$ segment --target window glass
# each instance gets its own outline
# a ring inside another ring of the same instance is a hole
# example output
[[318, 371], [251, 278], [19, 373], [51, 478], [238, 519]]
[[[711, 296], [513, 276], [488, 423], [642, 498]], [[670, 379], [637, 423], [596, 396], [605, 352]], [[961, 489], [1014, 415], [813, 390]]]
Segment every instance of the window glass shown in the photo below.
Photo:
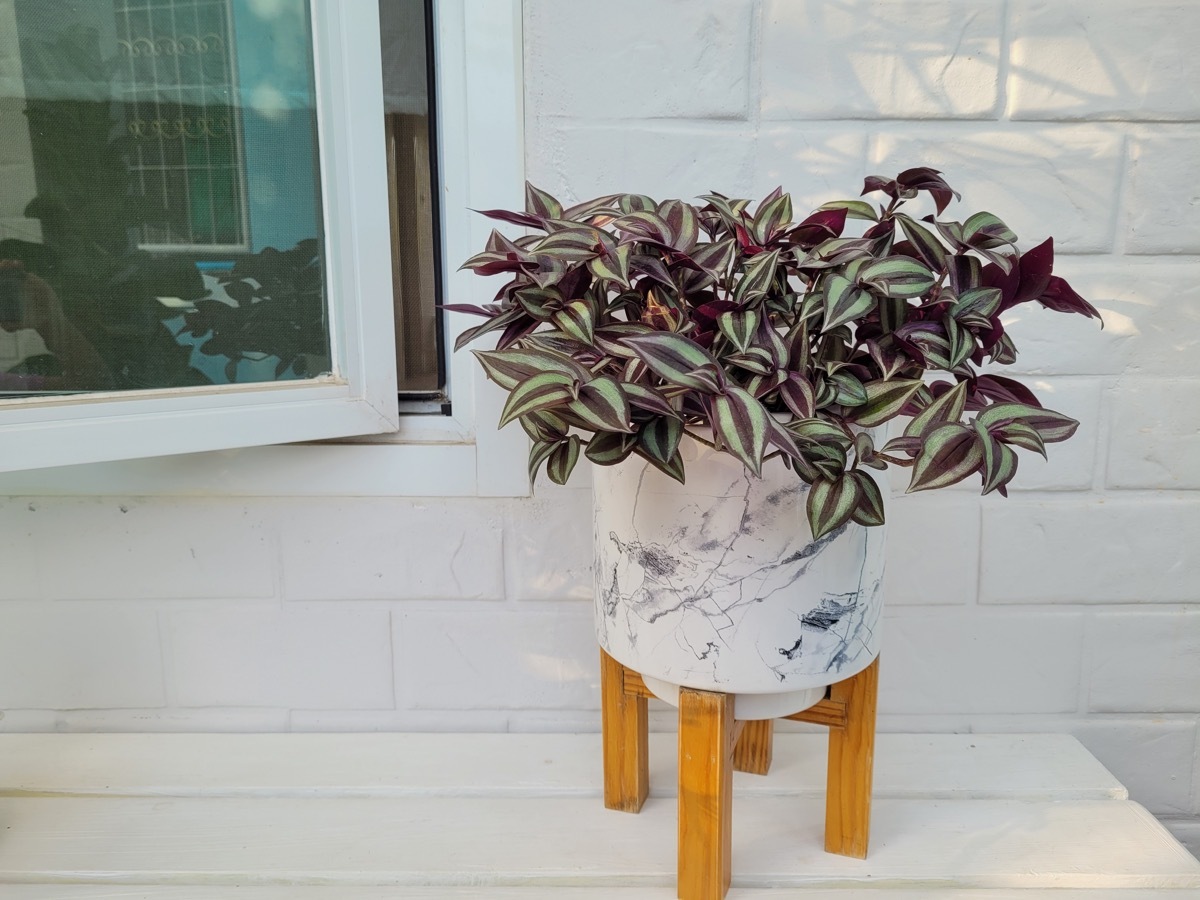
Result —
[[0, 0], [0, 394], [11, 397], [42, 393], [170, 388], [311, 378], [332, 371], [324, 272], [311, 27], [307, 0]]

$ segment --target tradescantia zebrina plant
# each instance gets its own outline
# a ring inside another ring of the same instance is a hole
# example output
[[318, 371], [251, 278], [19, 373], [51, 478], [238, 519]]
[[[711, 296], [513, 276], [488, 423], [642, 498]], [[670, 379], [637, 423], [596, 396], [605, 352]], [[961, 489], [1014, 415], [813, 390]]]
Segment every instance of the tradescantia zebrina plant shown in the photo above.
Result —
[[[1079, 423], [1047, 408], [1022, 383], [978, 369], [981, 365], [1013, 363], [1017, 352], [1000, 316], [1023, 302], [1098, 318], [1097, 310], [1052, 272], [1053, 240], [1020, 254], [1014, 233], [993, 213], [978, 212], [958, 222], [941, 218], [955, 192], [933, 168], [912, 168], [893, 178], [867, 177], [862, 195], [884, 194], [878, 207], [860, 199], [831, 202], [796, 223], [789, 195], [777, 189], [757, 203], [709, 194], [696, 204], [617, 193], [566, 208], [545, 192], [527, 184], [525, 211], [487, 210], [484, 215], [534, 231], [513, 239], [493, 230], [484, 250], [463, 265], [479, 274], [506, 277], [492, 304], [448, 306], [486, 320], [459, 336], [457, 348], [488, 333], [499, 333], [495, 350], [475, 352], [490, 378], [510, 393], [499, 424], [518, 421], [531, 438], [530, 477], [544, 464], [552, 481], [564, 483], [582, 454], [598, 465], [614, 465], [635, 453], [681, 483], [686, 478], [679, 443], [693, 438], [734, 455], [756, 474], [774, 456], [809, 484], [807, 513], [815, 538], [851, 521], [874, 526], [885, 520], [881, 492], [864, 468], [912, 467], [909, 492], [944, 487], [979, 473], [985, 494], [1004, 489], [1017, 471], [1016, 447], [1045, 454], [1045, 444], [1069, 439]], [[900, 416], [910, 417], [902, 432], [877, 448], [870, 430]], [[906, 206], [925, 192], [936, 213], [918, 218]]]

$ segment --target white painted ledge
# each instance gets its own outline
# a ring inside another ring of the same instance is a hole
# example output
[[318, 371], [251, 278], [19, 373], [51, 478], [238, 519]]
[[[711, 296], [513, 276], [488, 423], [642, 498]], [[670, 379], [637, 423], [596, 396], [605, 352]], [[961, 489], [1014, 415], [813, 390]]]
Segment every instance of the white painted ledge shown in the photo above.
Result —
[[[200, 900], [380, 900], [384, 897], [567, 900], [670, 898], [674, 875], [673, 736], [651, 735], [653, 793], [641, 816], [606, 811], [600, 802], [599, 741], [597, 735], [171, 735], [0, 735], [0, 895], [7, 900]], [[733, 899], [951, 896], [976, 900], [1025, 900], [1055, 889], [1057, 900], [1200, 896], [1200, 866], [1073, 738], [1058, 736], [879, 736], [871, 856], [862, 862], [823, 853], [823, 735], [779, 734], [771, 776], [738, 776], [735, 786]]]

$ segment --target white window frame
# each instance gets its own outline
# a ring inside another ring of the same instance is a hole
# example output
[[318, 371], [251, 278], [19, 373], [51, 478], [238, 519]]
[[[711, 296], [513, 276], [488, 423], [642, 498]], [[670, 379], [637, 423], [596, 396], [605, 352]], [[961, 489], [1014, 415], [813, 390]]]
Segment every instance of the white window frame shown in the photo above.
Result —
[[[397, 416], [388, 230], [380, 55], [367, 51], [380, 45], [376, 0], [312, 0], [331, 290], [346, 298], [333, 337], [345, 354], [345, 378], [318, 383], [242, 386], [221, 391], [187, 389], [157, 397], [116, 394], [83, 402], [93, 415], [66, 419], [60, 414], [72, 399], [29, 401], [20, 423], [12, 421], [13, 410], [0, 410], [0, 457], [21, 456], [22, 471], [0, 472], [0, 494], [209, 495], [525, 496], [530, 490], [525, 468], [528, 440], [519, 428], [495, 429], [504, 394], [486, 381], [470, 353], [448, 354], [447, 376], [453, 414]], [[444, 280], [446, 294], [456, 302], [489, 300], [494, 287], [456, 267], [484, 243], [491, 225], [470, 209], [519, 206], [523, 201], [521, 0], [439, 0], [434, 5]], [[114, 461], [72, 465], [62, 445], [96, 441]], [[448, 337], [474, 322], [453, 313], [448, 322]], [[339, 435], [370, 435], [336, 443], [292, 444]]]

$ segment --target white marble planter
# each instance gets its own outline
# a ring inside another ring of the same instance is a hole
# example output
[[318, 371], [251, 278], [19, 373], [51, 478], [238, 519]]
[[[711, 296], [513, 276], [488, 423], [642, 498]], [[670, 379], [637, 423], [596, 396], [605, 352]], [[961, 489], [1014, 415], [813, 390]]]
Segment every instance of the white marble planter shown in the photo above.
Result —
[[738, 718], [771, 718], [804, 709], [822, 697], [822, 688], [864, 670], [879, 653], [885, 527], [865, 528], [852, 523], [814, 542], [805, 516], [806, 485], [776, 459], [764, 466], [763, 479], [755, 478], [732, 456], [714, 451], [685, 437], [682, 445], [688, 482], [682, 486], [635, 456], [615, 467], [593, 467], [596, 621], [599, 645], [615, 659], [646, 677], [649, 688], [670, 703], [679, 686], [733, 693]]

